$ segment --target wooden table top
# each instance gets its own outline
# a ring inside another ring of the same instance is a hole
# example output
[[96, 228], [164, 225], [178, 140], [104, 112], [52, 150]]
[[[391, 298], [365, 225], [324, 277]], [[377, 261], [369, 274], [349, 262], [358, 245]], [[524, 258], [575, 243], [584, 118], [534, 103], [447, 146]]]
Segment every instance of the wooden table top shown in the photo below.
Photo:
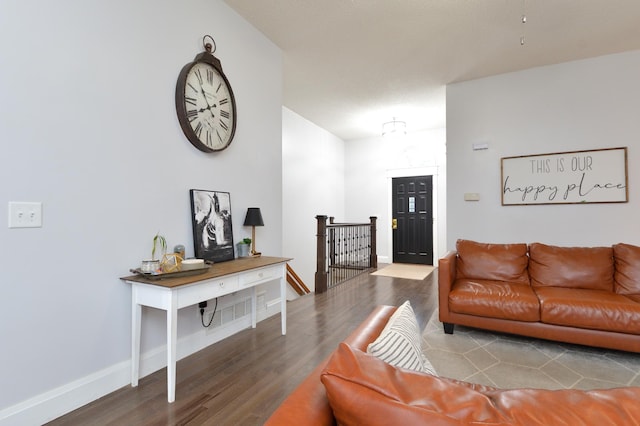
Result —
[[131, 282], [150, 284], [163, 287], [171, 288], [189, 284], [200, 281], [241, 272], [266, 266], [268, 266], [290, 261], [291, 258], [274, 257], [266, 256], [253, 257], [239, 258], [232, 260], [212, 264], [206, 272], [194, 275], [170, 278], [152, 279], [147, 278], [141, 275], [134, 275], [123, 277], [120, 280]]

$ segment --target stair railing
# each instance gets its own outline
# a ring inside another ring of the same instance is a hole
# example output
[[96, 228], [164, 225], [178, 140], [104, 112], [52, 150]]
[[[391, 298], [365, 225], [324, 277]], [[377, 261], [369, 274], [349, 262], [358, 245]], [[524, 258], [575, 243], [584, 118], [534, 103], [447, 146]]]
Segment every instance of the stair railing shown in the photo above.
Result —
[[317, 219], [317, 256], [315, 280], [315, 293], [321, 293], [372, 268], [377, 268], [376, 224], [377, 218], [372, 216], [369, 223], [335, 223], [333, 217], [327, 222], [327, 216], [319, 215]]

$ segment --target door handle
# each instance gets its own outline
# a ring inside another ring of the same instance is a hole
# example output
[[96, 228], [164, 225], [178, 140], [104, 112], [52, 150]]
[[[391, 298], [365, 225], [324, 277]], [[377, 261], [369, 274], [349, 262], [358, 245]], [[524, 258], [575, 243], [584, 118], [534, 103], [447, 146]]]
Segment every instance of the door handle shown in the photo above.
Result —
[[393, 219], [392, 220], [392, 229], [395, 230], [397, 229], [398, 225], [397, 219], [395, 218]]

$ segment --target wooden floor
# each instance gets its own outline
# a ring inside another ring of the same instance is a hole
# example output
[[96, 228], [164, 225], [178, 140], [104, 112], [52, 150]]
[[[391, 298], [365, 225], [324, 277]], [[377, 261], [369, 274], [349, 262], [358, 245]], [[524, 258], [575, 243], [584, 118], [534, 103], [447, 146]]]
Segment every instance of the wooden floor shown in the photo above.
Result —
[[176, 402], [169, 404], [166, 399], [166, 368], [140, 380], [138, 388], [127, 386], [62, 417], [55, 420], [49, 425], [261, 425], [285, 398], [357, 325], [361, 323], [376, 305], [385, 304], [397, 306], [406, 300], [410, 300], [422, 329], [437, 306], [436, 272], [422, 281], [401, 279], [363, 274], [323, 294], [305, 296], [288, 303], [287, 336], [281, 335], [279, 314], [257, 324], [257, 329], [247, 329], [179, 361], [177, 367]]

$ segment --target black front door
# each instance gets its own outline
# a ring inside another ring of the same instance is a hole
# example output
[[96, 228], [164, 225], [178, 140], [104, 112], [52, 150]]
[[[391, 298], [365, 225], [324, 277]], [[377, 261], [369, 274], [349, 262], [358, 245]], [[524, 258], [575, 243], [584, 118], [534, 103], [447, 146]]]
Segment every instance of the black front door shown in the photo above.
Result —
[[393, 263], [407, 263], [433, 265], [433, 217], [432, 202], [433, 198], [432, 181], [432, 176], [420, 176], [416, 177], [410, 177], [392, 178], [392, 207], [393, 215], [392, 219], [393, 237]]

